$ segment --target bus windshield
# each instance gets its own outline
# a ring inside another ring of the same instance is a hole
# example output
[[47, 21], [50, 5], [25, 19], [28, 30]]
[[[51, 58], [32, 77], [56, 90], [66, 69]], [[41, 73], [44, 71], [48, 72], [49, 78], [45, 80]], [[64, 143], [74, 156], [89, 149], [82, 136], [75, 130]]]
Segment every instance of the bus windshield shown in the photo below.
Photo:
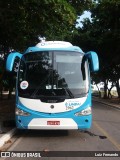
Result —
[[89, 81], [88, 74], [88, 64], [86, 61], [84, 66], [85, 78], [82, 77], [84, 77], [81, 70], [81, 65], [83, 56], [84, 55], [78, 52], [66, 51], [37, 51], [39, 52], [34, 52], [28, 53], [22, 56], [19, 68], [18, 79], [18, 95], [21, 97], [38, 99], [42, 99], [42, 97], [53, 97], [55, 98], [60, 97], [64, 97], [65, 99], [70, 98], [76, 98], [81, 96], [85, 96], [88, 92]]

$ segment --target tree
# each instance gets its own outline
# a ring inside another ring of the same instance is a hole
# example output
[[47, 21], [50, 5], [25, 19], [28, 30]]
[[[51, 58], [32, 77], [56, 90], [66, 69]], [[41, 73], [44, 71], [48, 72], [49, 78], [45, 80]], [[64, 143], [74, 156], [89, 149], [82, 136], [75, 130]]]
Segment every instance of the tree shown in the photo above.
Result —
[[[74, 1], [72, 0], [18, 0], [1, 0], [0, 3], [0, 46], [5, 57], [7, 57], [7, 52], [8, 54], [11, 49], [14, 49], [18, 51], [22, 51], [28, 47], [28, 46], [32, 46], [37, 43], [37, 36], [39, 35], [44, 36], [49, 40], [71, 40], [72, 35], [75, 29], [76, 21], [78, 15], [81, 15], [84, 10], [84, 9], [89, 8], [92, 0], [79, 1], [79, 0]], [[5, 61], [6, 58], [4, 58], [4, 63]]]
[[23, 50], [26, 46], [33, 45], [33, 43], [36, 43], [37, 37], [37, 35], [41, 35], [46, 37], [49, 39], [51, 39], [56, 40], [54, 39], [63, 40], [69, 34], [71, 34], [71, 32], [75, 26], [75, 23], [78, 15], [82, 14], [82, 13], [85, 7], [90, 5], [91, 0], [84, 1], [84, 4], [82, 1], [76, 0], [78, 1], [64, 0], [16, 0], [8, 0], [2, 1], [4, 0], [0, 1], [0, 37], [2, 37], [0, 40], [0, 44], [4, 46], [5, 47], [5, 51], [8, 51], [10, 47], [17, 49]]
[[106, 0], [99, 0], [97, 5], [92, 9], [92, 13], [93, 21], [94, 25], [99, 28], [98, 31], [100, 33], [99, 44], [98, 42], [100, 55], [102, 58], [103, 61], [104, 59], [104, 67], [102, 71], [106, 70], [106, 78], [110, 81], [114, 83], [115, 83], [117, 90], [119, 98], [120, 98], [120, 88], [119, 84], [120, 74], [119, 69], [120, 71], [120, 58], [119, 54], [120, 50], [120, 29], [120, 11], [119, 13], [120, 7], [120, 0], [110, 0], [112, 1]]
[[4, 65], [3, 60], [4, 59], [0, 58], [0, 97], [2, 100], [2, 88], [3, 86], [2, 81], [4, 69]]
[[[100, 70], [98, 73], [99, 79], [104, 82], [105, 86], [104, 89], [105, 93], [105, 97], [107, 97], [108, 83], [108, 81], [111, 81], [115, 85], [117, 89], [118, 95], [120, 98], [120, 86], [119, 82], [120, 76], [120, 58], [119, 54], [120, 50], [120, 23], [120, 11], [119, 13], [120, 7], [120, 0], [110, 0], [112, 1], [106, 0], [97, 0], [97, 3], [93, 1], [93, 5], [91, 8], [91, 12], [92, 22], [90, 22], [87, 18], [83, 23], [83, 28], [79, 28], [78, 31], [79, 35], [76, 35], [74, 38], [75, 43], [77, 38], [79, 46], [83, 47], [85, 50], [90, 50], [94, 48], [94, 50], [98, 53], [100, 61]], [[98, 81], [95, 77], [94, 80]]]

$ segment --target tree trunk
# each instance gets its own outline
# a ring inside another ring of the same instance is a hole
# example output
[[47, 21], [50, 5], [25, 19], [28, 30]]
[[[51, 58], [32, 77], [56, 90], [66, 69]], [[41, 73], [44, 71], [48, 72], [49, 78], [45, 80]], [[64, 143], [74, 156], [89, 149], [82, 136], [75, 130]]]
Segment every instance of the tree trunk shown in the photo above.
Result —
[[11, 99], [12, 92], [13, 88], [12, 75], [9, 75], [9, 86], [8, 91], [9, 89], [8, 99]]
[[120, 89], [119, 80], [117, 80], [116, 85], [117, 92], [118, 94], [118, 98], [120, 98]]
[[114, 86], [114, 85], [113, 81], [110, 89], [108, 89], [108, 98], [112, 98], [112, 96], [111, 91]]
[[111, 91], [111, 89], [108, 89], [108, 97], [109, 99], [112, 98]]
[[107, 84], [108, 86], [108, 80], [105, 80], [104, 85], [104, 98], [107, 99], [108, 98], [107, 93], [107, 88], [108, 90]]
[[101, 93], [99, 88], [97, 84], [96, 83], [97, 90], [98, 88], [99, 96], [101, 99]]

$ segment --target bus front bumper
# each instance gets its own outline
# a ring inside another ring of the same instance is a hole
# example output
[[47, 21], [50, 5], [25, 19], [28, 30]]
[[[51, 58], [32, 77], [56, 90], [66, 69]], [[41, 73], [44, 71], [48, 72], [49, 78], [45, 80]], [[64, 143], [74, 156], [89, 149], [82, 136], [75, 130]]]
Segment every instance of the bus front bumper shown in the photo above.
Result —
[[91, 127], [92, 115], [87, 115], [89, 116], [84, 116], [72, 118], [32, 118], [31, 121], [28, 117], [22, 116], [16, 116], [16, 124], [17, 128], [22, 129], [29, 129], [46, 130], [70, 130], [75, 129], [73, 130], [82, 129], [89, 129]]

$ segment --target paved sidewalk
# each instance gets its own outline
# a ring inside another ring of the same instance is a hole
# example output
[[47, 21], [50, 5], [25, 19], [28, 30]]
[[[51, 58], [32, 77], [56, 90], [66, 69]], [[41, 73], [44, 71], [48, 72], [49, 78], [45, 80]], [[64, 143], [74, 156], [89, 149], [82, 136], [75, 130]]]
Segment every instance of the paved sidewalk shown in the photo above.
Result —
[[0, 100], [0, 150], [2, 150], [1, 147], [14, 135], [16, 131], [15, 124], [15, 97], [13, 97], [13, 98], [9, 100], [5, 98], [2, 100]]
[[119, 100], [116, 98], [110, 99], [106, 99], [93, 96], [92, 99], [94, 101], [96, 101], [103, 104], [109, 105], [110, 107], [114, 107], [118, 109], [120, 109], [120, 100]]
[[13, 98], [9, 100], [7, 99], [0, 100], [0, 138], [3, 134], [4, 136], [4, 133], [8, 132], [9, 130], [15, 126], [15, 121], [14, 123], [15, 117], [15, 98]]

